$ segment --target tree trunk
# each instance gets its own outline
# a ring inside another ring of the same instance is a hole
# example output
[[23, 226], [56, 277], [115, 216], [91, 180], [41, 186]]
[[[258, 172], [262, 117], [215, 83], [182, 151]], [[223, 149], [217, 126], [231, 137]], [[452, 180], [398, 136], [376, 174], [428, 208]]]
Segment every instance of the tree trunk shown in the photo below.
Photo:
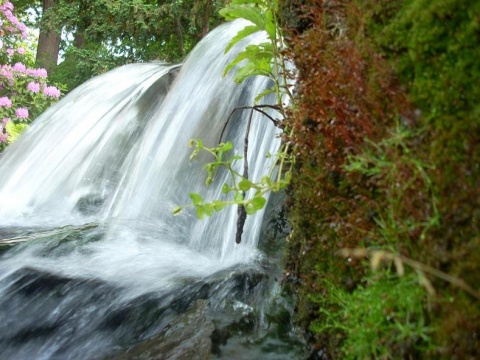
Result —
[[207, 0], [203, 27], [202, 30], [202, 38], [206, 36], [209, 31], [209, 23], [211, 12], [211, 0]]
[[79, 12], [77, 22], [77, 28], [74, 37], [73, 46], [78, 49], [84, 48], [86, 43], [85, 32], [91, 23], [91, 18], [90, 20], [88, 14], [89, 6], [88, 1], [79, 1]]
[[[38, 42], [36, 58], [36, 66], [44, 68], [49, 72], [55, 68], [57, 64], [60, 46], [61, 37], [60, 34], [60, 29], [54, 29], [47, 26], [43, 24], [40, 28], [39, 38]], [[43, 0], [43, 15], [49, 9], [54, 7], [58, 0]]]
[[180, 52], [183, 58], [185, 55], [184, 42], [183, 37], [182, 24], [181, 26], [180, 16], [176, 16], [176, 23], [178, 39]]

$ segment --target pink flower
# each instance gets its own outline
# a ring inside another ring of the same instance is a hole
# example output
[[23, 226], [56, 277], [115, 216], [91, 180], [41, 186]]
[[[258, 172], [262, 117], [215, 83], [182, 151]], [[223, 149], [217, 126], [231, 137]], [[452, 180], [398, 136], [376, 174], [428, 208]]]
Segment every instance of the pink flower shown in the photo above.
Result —
[[25, 73], [27, 69], [26, 67], [23, 63], [17, 63], [13, 66], [13, 70], [24, 73], [24, 71]]
[[22, 55], [26, 53], [25, 49], [21, 47], [17, 49], [17, 53]]
[[11, 118], [3, 118], [2, 121], [3, 126], [6, 126], [9, 121], [11, 121]]
[[6, 143], [8, 140], [9, 134], [7, 133], [0, 132], [0, 143]]
[[45, 78], [47, 77], [47, 73], [46, 69], [40, 68], [38, 69], [27, 69], [26, 73], [29, 75], [36, 76], [36, 77]]
[[13, 56], [14, 52], [14, 50], [10, 48], [6, 50], [8, 56], [11, 56], [9, 57]]
[[28, 90], [34, 93], [38, 93], [40, 90], [40, 84], [36, 82], [29, 82], [27, 86], [27, 90]]
[[25, 24], [20, 22], [17, 24], [17, 28], [21, 31], [22, 35], [21, 34], [22, 38], [22, 39], [26, 39], [28, 36], [27, 28]]
[[3, 10], [8, 10], [13, 11], [14, 7], [12, 3], [10, 1], [6, 1], [3, 5], [0, 6], [0, 9]]
[[0, 107], [4, 107], [11, 108], [12, 104], [12, 102], [8, 97], [4, 96], [5, 97], [0, 97]]
[[13, 79], [13, 74], [11, 70], [11, 67], [7, 65], [5, 65], [0, 67], [0, 76], [2, 76], [8, 79]]
[[17, 108], [15, 113], [17, 117], [18, 118], [22, 119], [23, 118], [28, 118], [29, 114], [28, 109], [21, 107], [23, 108]]
[[60, 96], [60, 91], [57, 87], [53, 86], [45, 86], [43, 90], [43, 93], [48, 96], [55, 98], [59, 98]]

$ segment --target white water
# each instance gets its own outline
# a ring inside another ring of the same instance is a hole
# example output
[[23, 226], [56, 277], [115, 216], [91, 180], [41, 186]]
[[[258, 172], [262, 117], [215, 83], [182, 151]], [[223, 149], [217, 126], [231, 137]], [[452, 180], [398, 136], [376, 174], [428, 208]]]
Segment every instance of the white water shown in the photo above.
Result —
[[[190, 162], [189, 139], [201, 138], [207, 146], [215, 146], [227, 118], [236, 107], [253, 105], [253, 98], [271, 84], [264, 78], [251, 79], [241, 85], [234, 84], [231, 74], [222, 78], [224, 66], [247, 44], [241, 43], [228, 54], [224, 55], [226, 44], [246, 23], [234, 22], [223, 26], [207, 36], [194, 50], [181, 67], [157, 63], [128, 65], [95, 78], [76, 89], [35, 121], [29, 130], [0, 156], [0, 237], [33, 234], [31, 239], [0, 255], [0, 359], [81, 359], [101, 357], [132, 341], [140, 341], [165, 328], [172, 311], [169, 304], [199, 298], [197, 293], [204, 283], [220, 291], [212, 302], [221, 301], [238, 287], [231, 269], [252, 268], [260, 255], [257, 246], [264, 211], [247, 218], [241, 244], [235, 244], [237, 210], [234, 206], [204, 220], [197, 220], [194, 209], [188, 209], [177, 216], [172, 215], [173, 207], [190, 203], [189, 192], [199, 193], [207, 200], [222, 198], [221, 189], [227, 174], [220, 171], [211, 187], [204, 186], [206, 175], [203, 167], [210, 159], [206, 154]], [[253, 117], [249, 140], [249, 178], [254, 181], [267, 172], [272, 163], [265, 155], [278, 147], [277, 131], [269, 120], [257, 113]], [[235, 143], [235, 153], [243, 155], [244, 139], [249, 111], [237, 111], [230, 121], [223, 138]], [[263, 34], [251, 36], [250, 42], [265, 41]], [[84, 224], [93, 224], [96, 228], [83, 229]]]
[[[71, 278], [77, 277], [105, 281], [126, 290], [129, 297], [152, 291], [165, 291], [176, 287], [183, 279], [202, 278], [239, 263], [251, 263], [258, 255], [256, 249], [263, 215], [263, 211], [247, 218], [241, 245], [235, 244], [236, 208], [227, 209], [206, 220], [198, 221], [193, 210], [187, 210], [177, 216], [172, 215], [173, 207], [190, 203], [188, 193], [197, 191], [207, 200], [222, 198], [221, 189], [227, 174], [219, 173], [214, 183], [206, 189], [204, 165], [209, 159], [206, 155], [195, 161], [188, 161], [192, 150], [187, 146], [190, 139], [201, 138], [207, 146], [215, 146], [226, 119], [236, 107], [252, 105], [254, 97], [269, 85], [265, 78], [252, 79], [241, 85], [234, 84], [231, 74], [222, 78], [223, 68], [245, 44], [240, 44], [226, 56], [223, 51], [229, 40], [246, 24], [235, 22], [222, 27], [206, 37], [189, 56], [171, 84], [175, 67], [159, 64], [139, 64], [125, 66], [91, 80], [74, 91], [36, 120], [27, 133], [0, 156], [0, 227], [48, 228], [89, 223], [100, 224], [107, 234], [102, 240], [87, 244], [63, 255], [49, 256], [40, 245], [33, 244], [0, 259], [0, 281], [21, 268], [39, 269]], [[250, 179], [258, 179], [272, 165], [265, 155], [277, 149], [276, 128], [264, 117], [255, 113], [250, 132], [249, 145]], [[236, 153], [243, 155], [243, 142], [249, 111], [238, 111], [231, 121], [223, 140], [234, 141]], [[77, 208], [82, 199], [93, 199], [99, 203], [96, 212], [85, 214]], [[252, 36], [251, 41], [263, 41], [263, 34]], [[0, 297], [9, 286], [0, 284]]]

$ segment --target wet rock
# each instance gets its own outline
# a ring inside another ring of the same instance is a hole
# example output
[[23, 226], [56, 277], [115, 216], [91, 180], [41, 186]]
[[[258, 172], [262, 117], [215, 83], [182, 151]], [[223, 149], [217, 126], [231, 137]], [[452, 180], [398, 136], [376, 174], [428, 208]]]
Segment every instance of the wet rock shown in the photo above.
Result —
[[103, 197], [97, 194], [90, 194], [80, 198], [77, 203], [75, 209], [81, 214], [87, 216], [96, 214], [101, 210], [105, 200]]
[[163, 332], [152, 338], [128, 349], [124, 354], [114, 356], [115, 359], [128, 360], [197, 360], [210, 359], [211, 355], [212, 345], [211, 337], [214, 330], [214, 325], [206, 316], [206, 311], [208, 304], [206, 300], [196, 300], [186, 312], [171, 322]]

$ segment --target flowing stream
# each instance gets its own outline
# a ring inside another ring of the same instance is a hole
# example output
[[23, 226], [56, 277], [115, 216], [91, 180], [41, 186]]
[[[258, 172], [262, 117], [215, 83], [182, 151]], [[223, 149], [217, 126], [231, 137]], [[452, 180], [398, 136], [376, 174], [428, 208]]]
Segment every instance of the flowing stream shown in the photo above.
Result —
[[[199, 138], [208, 146], [215, 146], [226, 121], [235, 108], [252, 105], [256, 95], [272, 85], [267, 78], [252, 78], [240, 85], [233, 83], [232, 75], [222, 76], [224, 67], [247, 43], [241, 43], [224, 56], [225, 45], [246, 23], [232, 22], [213, 31], [196, 47], [181, 66], [153, 63], [126, 65], [86, 82], [36, 119], [28, 131], [0, 155], [0, 312], [0, 359], [69, 359], [136, 358], [145, 344], [154, 343], [157, 358], [254, 358], [268, 347], [273, 359], [291, 358], [291, 346], [271, 336], [265, 310], [278, 294], [279, 286], [275, 278], [281, 276], [276, 254], [258, 248], [259, 239], [266, 237], [265, 209], [247, 218], [241, 244], [235, 244], [237, 207], [227, 208], [208, 219], [197, 220], [194, 209], [188, 208], [177, 216], [172, 215], [173, 207], [190, 203], [189, 193], [195, 192], [210, 200], [224, 198], [221, 189], [229, 174], [219, 171], [212, 186], [206, 187], [204, 165], [211, 159], [205, 154], [190, 162], [189, 140]], [[248, 154], [251, 180], [259, 179], [273, 164], [267, 156], [278, 148], [277, 129], [261, 114], [255, 113], [250, 131]], [[242, 155], [249, 111], [235, 111], [222, 138], [234, 142], [234, 153]], [[233, 335], [253, 329], [258, 336], [249, 340]], [[253, 34], [248, 42], [266, 41], [263, 34]], [[275, 206], [270, 205], [269, 220], [275, 217]], [[232, 324], [240, 324], [244, 328], [232, 330]], [[177, 340], [170, 339], [172, 333], [179, 333]]]

